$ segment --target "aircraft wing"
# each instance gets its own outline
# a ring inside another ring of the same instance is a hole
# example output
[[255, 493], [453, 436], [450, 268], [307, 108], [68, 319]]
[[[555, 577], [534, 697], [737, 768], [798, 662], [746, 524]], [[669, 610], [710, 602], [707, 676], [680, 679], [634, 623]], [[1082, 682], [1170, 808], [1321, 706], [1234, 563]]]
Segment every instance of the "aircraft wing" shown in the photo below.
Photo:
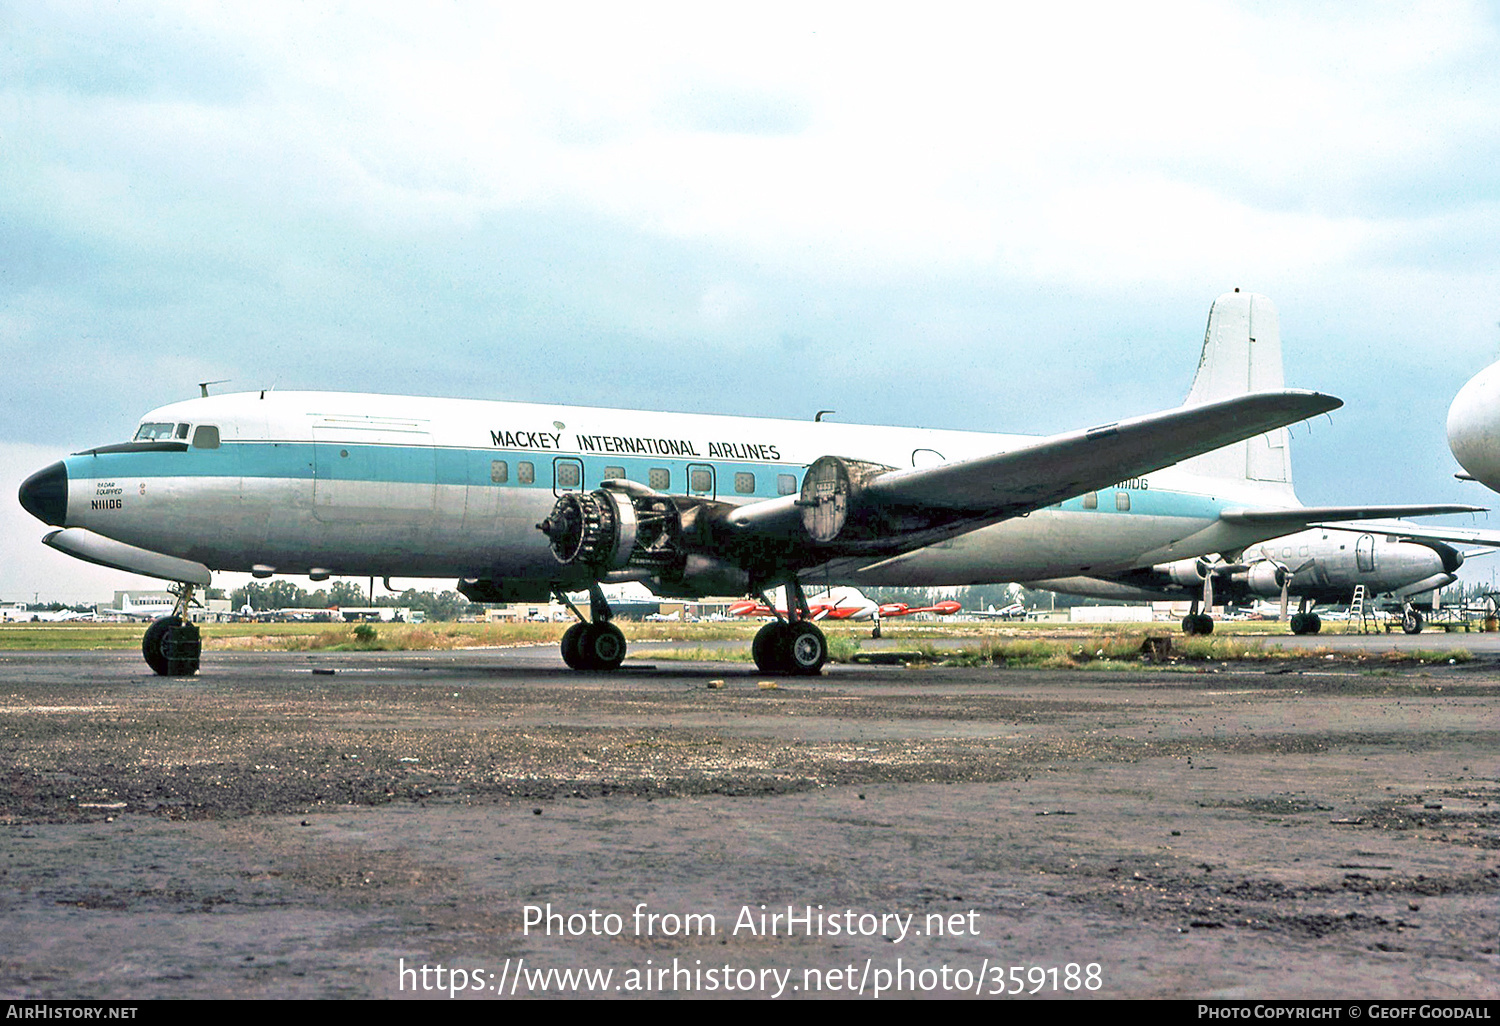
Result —
[[749, 543], [781, 539], [798, 544], [807, 566], [834, 556], [897, 554], [1163, 468], [1191, 457], [1342, 406], [1342, 400], [1316, 392], [1288, 390], [1258, 393], [1158, 413], [1046, 438], [1018, 449], [932, 467], [895, 469], [825, 455], [810, 465], [801, 494], [737, 507], [722, 518], [732, 534]]
[[1389, 521], [1369, 520], [1348, 522], [1318, 522], [1309, 526], [1354, 532], [1384, 534], [1414, 541], [1432, 541], [1490, 547], [1500, 547], [1500, 531], [1488, 529], [1439, 527], [1396, 520]]
[[1051, 437], [1025, 448], [960, 462], [895, 471], [872, 481], [871, 494], [888, 503], [910, 503], [980, 513], [1006, 508], [1026, 512], [1168, 466], [1188, 458], [1342, 406], [1341, 400], [1314, 392], [1288, 391], [1256, 394], [1193, 407], [1185, 407]]

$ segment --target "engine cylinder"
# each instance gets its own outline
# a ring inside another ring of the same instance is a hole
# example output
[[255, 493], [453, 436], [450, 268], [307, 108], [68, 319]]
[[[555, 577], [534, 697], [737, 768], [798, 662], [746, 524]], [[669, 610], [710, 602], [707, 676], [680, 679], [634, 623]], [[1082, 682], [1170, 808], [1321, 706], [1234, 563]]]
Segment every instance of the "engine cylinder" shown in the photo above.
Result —
[[680, 563], [681, 515], [669, 497], [633, 496], [618, 491], [602, 489], [587, 493], [566, 493], [560, 497], [548, 517], [536, 526], [548, 537], [554, 557], [564, 565], [583, 564], [600, 575], [629, 567], [655, 569]]

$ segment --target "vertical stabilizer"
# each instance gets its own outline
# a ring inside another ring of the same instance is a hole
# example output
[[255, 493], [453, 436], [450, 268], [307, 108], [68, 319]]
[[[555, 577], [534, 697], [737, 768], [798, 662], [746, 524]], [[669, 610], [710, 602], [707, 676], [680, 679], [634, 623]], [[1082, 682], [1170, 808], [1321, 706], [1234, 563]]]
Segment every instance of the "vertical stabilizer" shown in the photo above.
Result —
[[[1236, 291], [1220, 296], [1211, 307], [1199, 366], [1184, 405], [1192, 406], [1255, 392], [1283, 389], [1284, 383], [1278, 315], [1269, 297]], [[1279, 429], [1182, 462], [1181, 468], [1200, 475], [1256, 483], [1284, 489], [1288, 502], [1294, 503], [1287, 428]]]

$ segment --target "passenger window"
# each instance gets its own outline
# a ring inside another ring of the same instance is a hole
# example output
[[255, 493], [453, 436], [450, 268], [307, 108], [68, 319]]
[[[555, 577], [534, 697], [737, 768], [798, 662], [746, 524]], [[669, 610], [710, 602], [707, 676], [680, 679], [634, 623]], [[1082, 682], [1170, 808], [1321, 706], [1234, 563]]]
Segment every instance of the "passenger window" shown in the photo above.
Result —
[[1088, 492], [1082, 498], [1082, 508], [1086, 510], [1096, 510], [1098, 505], [1096, 492]]
[[493, 483], [502, 484], [508, 482], [508, 465], [507, 461], [496, 460], [491, 462], [490, 475], [490, 479]]
[[1128, 491], [1117, 491], [1115, 494], [1116, 507], [1118, 511], [1129, 511], [1131, 507], [1131, 500]]
[[613, 466], [605, 466], [603, 474], [604, 479], [622, 479], [626, 478], [626, 472], [623, 467]]
[[199, 425], [194, 432], [192, 442], [193, 448], [208, 449], [217, 449], [220, 445], [220, 438], [219, 429], [213, 425]]
[[780, 474], [777, 478], [777, 487], [778, 495], [789, 495], [798, 492], [795, 475], [789, 474]]
[[581, 468], [578, 463], [570, 460], [561, 460], [556, 463], [556, 484], [559, 489], [575, 489], [581, 487]]
[[739, 494], [753, 494], [755, 490], [755, 479], [753, 473], [743, 472], [737, 472], [735, 475], [735, 491]]
[[689, 469], [689, 493], [699, 495], [708, 494], [714, 491], [714, 475], [711, 469], [699, 467], [694, 467]]
[[535, 473], [534, 464], [529, 461], [518, 461], [517, 473], [518, 483], [523, 484], [532, 484], [534, 481]]
[[188, 437], [189, 429], [189, 425], [185, 423], [177, 424], [175, 436], [177, 440], [186, 440]]
[[671, 477], [669, 469], [663, 468], [651, 468], [648, 473], [648, 486], [659, 491], [669, 491], [671, 486]]

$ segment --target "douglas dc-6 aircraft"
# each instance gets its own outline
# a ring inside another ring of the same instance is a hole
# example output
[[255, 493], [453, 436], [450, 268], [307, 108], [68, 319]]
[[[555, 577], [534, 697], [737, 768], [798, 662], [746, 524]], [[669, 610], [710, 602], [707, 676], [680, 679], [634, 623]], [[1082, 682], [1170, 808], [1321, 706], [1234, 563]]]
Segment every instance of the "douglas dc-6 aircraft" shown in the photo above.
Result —
[[197, 672], [196, 633], [177, 621], [212, 570], [291, 574], [460, 578], [459, 589], [474, 601], [535, 601], [587, 588], [591, 609], [563, 637], [562, 656], [574, 669], [615, 669], [627, 648], [600, 584], [638, 579], [663, 596], [758, 595], [779, 584], [791, 592], [793, 609], [757, 633], [752, 652], [764, 672], [817, 673], [827, 657], [826, 639], [811, 619], [801, 582], [936, 586], [1114, 573], [1243, 547], [1324, 520], [1470, 510], [1455, 506], [1298, 508], [1285, 471], [1285, 425], [1341, 406], [1335, 397], [1281, 388], [1278, 340], [1273, 375], [1254, 354], [1278, 329], [1268, 300], [1234, 292], [1215, 303], [1196, 380], [1185, 407], [1045, 438], [511, 403], [351, 394], [265, 391], [198, 398], [161, 407], [145, 415], [132, 441], [77, 453], [32, 475], [19, 490], [24, 508], [57, 529], [45, 543], [87, 561], [179, 582], [182, 609], [148, 629], [143, 653], [159, 674]]

